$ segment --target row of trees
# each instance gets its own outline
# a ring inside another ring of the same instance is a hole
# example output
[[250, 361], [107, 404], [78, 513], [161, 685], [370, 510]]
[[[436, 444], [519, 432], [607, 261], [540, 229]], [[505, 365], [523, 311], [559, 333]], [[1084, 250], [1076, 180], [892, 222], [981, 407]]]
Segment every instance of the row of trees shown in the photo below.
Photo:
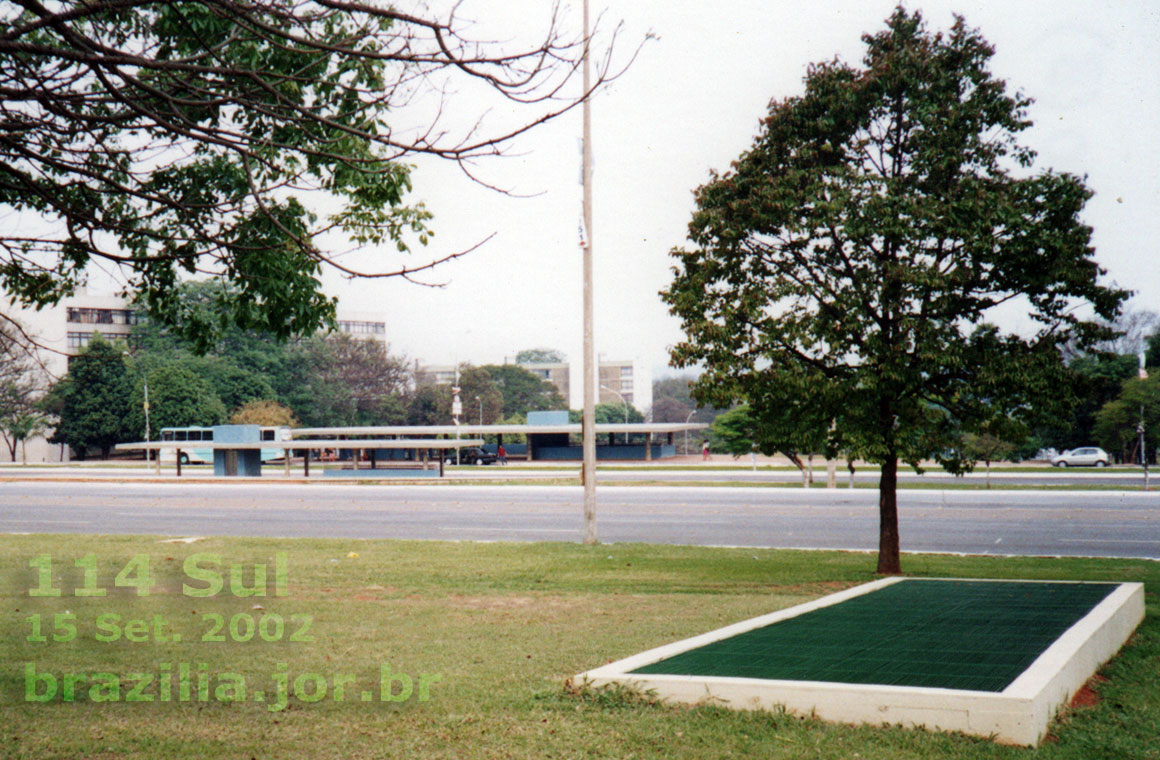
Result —
[[[955, 444], [968, 468], [977, 462], [1022, 461], [1047, 451], [1070, 449], [1092, 444], [1102, 446], [1121, 462], [1141, 462], [1139, 427], [1142, 421], [1147, 432], [1160, 433], [1160, 316], [1147, 312], [1133, 312], [1111, 326], [1123, 337], [1098, 347], [1102, 350], [1075, 355], [1066, 362], [1077, 403], [1064, 415], [1054, 419], [1043, 413], [1044, 422], [1031, 427], [999, 416], [973, 432], [964, 432]], [[710, 439], [713, 451], [740, 456], [760, 448], [757, 442], [763, 434], [755, 428], [759, 425], [748, 404], [743, 404], [724, 411], [702, 408], [692, 418], [712, 423]], [[685, 411], [696, 408], [687, 391], [694, 378], [669, 378], [654, 385], [655, 409], [667, 414], [666, 421], [683, 421]], [[804, 429], [793, 440], [794, 446], [785, 445], [780, 451], [801, 467], [801, 456], [823, 452], [826, 445], [825, 429], [816, 429], [812, 436]], [[1139, 377], [1138, 369], [1142, 352], [1146, 366], [1153, 368], [1146, 378]], [[1155, 444], [1143, 453], [1155, 464]], [[686, 401], [677, 400], [683, 387]], [[1140, 329], [1141, 325], [1151, 329], [1151, 335]]]
[[[156, 440], [162, 427], [232, 423], [303, 426], [415, 425], [450, 424], [452, 395], [450, 385], [414, 385], [412, 371], [404, 358], [391, 355], [379, 341], [355, 339], [343, 334], [313, 337], [293, 344], [247, 340], [248, 352], [198, 355], [178, 349], [126, 351], [125, 346], [94, 338], [83, 352], [72, 360], [68, 374], [49, 393], [44, 404], [59, 417], [52, 440], [70, 445], [78, 454], [94, 448], [107, 457], [116, 443], [144, 438], [146, 427], [144, 407], [147, 393], [149, 404], [149, 437]], [[481, 404], [467, 403], [464, 423], [477, 421], [474, 409], [482, 409], [482, 422], [522, 421], [529, 410], [566, 407], [553, 385], [514, 365], [475, 367], [464, 365], [461, 372], [462, 397]]]
[[[450, 385], [429, 383], [405, 357], [394, 355], [381, 341], [357, 339], [345, 334], [320, 334], [289, 342], [220, 321], [217, 340], [207, 347], [196, 345], [177, 331], [146, 320], [132, 327], [131, 347], [94, 336], [85, 349], [71, 360], [67, 374], [46, 393], [32, 379], [43, 375], [32, 365], [34, 353], [22, 350], [22, 341], [5, 340], [2, 345], [15, 356], [5, 358], [0, 386], [0, 429], [19, 431], [38, 419], [36, 430], [25, 430], [24, 437], [53, 427], [52, 441], [70, 445], [78, 454], [93, 449], [107, 457], [117, 442], [157, 438], [162, 427], [221, 424], [225, 422], [311, 426], [418, 425], [447, 424], [451, 421], [452, 393]], [[464, 408], [463, 423], [523, 422], [528, 411], [568, 408], [555, 386], [517, 365], [461, 366], [459, 385]], [[213, 321], [223, 284], [205, 282], [180, 285], [188, 320]], [[148, 427], [146, 431], [145, 399], [149, 401]]]

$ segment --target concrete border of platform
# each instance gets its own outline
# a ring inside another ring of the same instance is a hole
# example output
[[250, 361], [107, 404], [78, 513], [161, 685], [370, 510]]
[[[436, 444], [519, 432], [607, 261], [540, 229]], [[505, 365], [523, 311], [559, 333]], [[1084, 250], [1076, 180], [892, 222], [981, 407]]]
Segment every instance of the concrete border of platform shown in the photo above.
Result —
[[[638, 668], [705, 645], [884, 588], [906, 578], [889, 578], [857, 586], [819, 599], [647, 651], [577, 675], [574, 682], [597, 687], [620, 683], [642, 690], [650, 690], [668, 701], [690, 704], [712, 704], [741, 709], [784, 709], [836, 722], [872, 724], [894, 724], [977, 735], [1012, 744], [1034, 746], [1042, 740], [1053, 717], [1123, 645], [1144, 617], [1144, 589], [1142, 583], [1123, 583], [1059, 637], [1028, 668], [1001, 692], [802, 681], [631, 673]], [[923, 579], [928, 580], [980, 580], [984, 579]]]

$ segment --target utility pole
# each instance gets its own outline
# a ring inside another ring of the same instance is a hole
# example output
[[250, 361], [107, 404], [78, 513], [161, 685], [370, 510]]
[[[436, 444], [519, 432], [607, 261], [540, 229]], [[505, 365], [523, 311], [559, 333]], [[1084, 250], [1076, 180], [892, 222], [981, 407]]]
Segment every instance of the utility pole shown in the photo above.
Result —
[[584, 491], [584, 544], [598, 544], [596, 528], [596, 486], [595, 403], [595, 351], [594, 347], [593, 262], [592, 149], [590, 94], [590, 41], [588, 0], [583, 1], [583, 25], [584, 43], [582, 80], [584, 100], [582, 105], [583, 123], [582, 147], [583, 231], [581, 243], [583, 256], [583, 390], [582, 434], [583, 460], [581, 475]]
[[[1149, 479], [1148, 458], [1145, 443], [1145, 405], [1141, 402], [1140, 409], [1140, 421], [1137, 429], [1139, 436], [1139, 450], [1144, 472], [1144, 490], [1149, 491]], [[1139, 354], [1139, 377], [1142, 381], [1148, 379], [1148, 374], [1146, 368], [1146, 355], [1142, 350]]]

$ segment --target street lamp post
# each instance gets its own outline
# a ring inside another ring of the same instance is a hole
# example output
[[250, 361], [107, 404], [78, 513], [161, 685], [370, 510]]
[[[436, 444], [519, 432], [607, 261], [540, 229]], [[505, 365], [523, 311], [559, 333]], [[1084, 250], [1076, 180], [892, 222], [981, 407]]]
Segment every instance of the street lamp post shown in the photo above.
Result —
[[[684, 454], [688, 456], [688, 430], [687, 427], [684, 431]], [[691, 418], [695, 414], [697, 410], [693, 409], [695, 410], [690, 411], [686, 418], [685, 422], [686, 426], [690, 422]]]
[[[624, 406], [625, 418], [625, 425], [629, 424], [629, 406], [621, 393], [609, 387], [601, 385], [600, 387], [602, 390], [606, 390], [615, 394], [619, 397]], [[626, 430], [625, 435], [625, 443], [626, 445], [630, 442], [628, 438], [629, 434]], [[611, 441], [611, 432], [610, 434], [610, 443]]]
[[[1141, 402], [1140, 409], [1140, 421], [1137, 429], [1139, 434], [1139, 447], [1141, 460], [1144, 472], [1144, 490], [1149, 491], [1149, 478], [1148, 459], [1145, 444], [1145, 425], [1144, 421], [1145, 409], [1145, 405]], [[1139, 369], [1138, 373], [1141, 380], [1145, 380], [1149, 377], [1146, 367], [1146, 355], [1142, 350], [1139, 354]]]
[[481, 396], [477, 395], [475, 398], [479, 405], [479, 425], [483, 426], [483, 413]]

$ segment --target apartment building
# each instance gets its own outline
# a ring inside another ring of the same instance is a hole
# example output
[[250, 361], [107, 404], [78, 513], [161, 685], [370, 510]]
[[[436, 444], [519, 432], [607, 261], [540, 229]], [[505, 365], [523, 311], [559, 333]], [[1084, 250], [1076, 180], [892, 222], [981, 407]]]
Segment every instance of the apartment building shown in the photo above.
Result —
[[[598, 394], [597, 403], [628, 404], [647, 414], [652, 402], [651, 384], [647, 378], [640, 379], [640, 371], [633, 360], [600, 360], [598, 364]], [[581, 367], [568, 362], [554, 363], [519, 363], [520, 367], [553, 384], [573, 409], [583, 408], [583, 380]], [[422, 365], [416, 362], [415, 373], [417, 384], [451, 384], [455, 381], [455, 365]], [[578, 376], [573, 379], [573, 371]]]

